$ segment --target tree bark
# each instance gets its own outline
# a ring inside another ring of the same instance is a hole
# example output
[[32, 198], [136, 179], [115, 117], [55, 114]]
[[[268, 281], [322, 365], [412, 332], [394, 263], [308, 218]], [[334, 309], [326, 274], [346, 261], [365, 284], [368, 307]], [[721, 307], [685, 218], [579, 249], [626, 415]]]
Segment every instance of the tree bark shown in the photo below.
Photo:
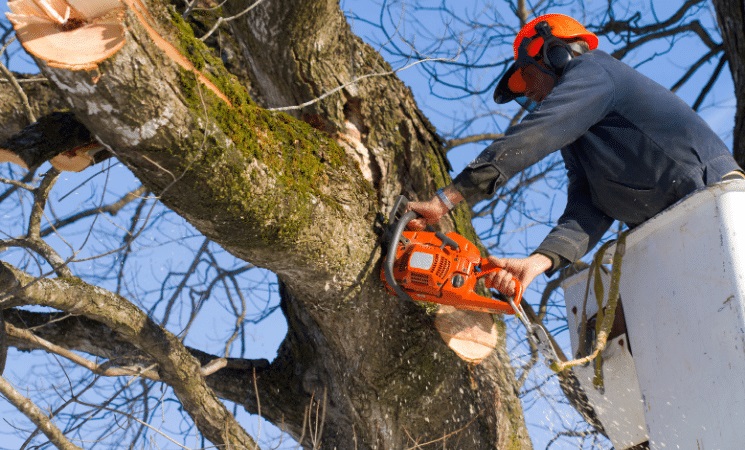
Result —
[[[409, 90], [393, 75], [380, 57], [351, 34], [336, 1], [306, 2], [284, 0], [266, 3], [229, 28], [250, 68], [251, 89], [266, 107], [303, 103], [343, 84], [341, 92], [290, 114], [270, 112], [253, 102], [245, 88], [191, 32], [190, 26], [157, 2], [146, 2], [150, 13], [126, 11], [127, 44], [92, 72], [73, 72], [38, 64], [80, 122], [169, 207], [233, 255], [276, 272], [281, 282], [282, 305], [290, 329], [275, 361], [266, 366], [250, 363], [230, 373], [234, 387], [214, 388], [224, 396], [243, 403], [250, 412], [258, 412], [257, 393], [262, 402], [261, 414], [310, 447], [312, 440], [304, 425], [309, 412], [323, 411], [323, 448], [402, 448], [443, 439], [448, 447], [467, 449], [530, 447], [511, 369], [503, 341], [494, 355], [476, 368], [458, 359], [441, 341], [424, 309], [390, 298], [378, 281], [380, 220], [398, 192], [426, 196], [450, 180], [441, 140], [417, 108]], [[217, 433], [212, 421], [225, 419], [221, 412], [212, 417], [176, 386], [198, 378], [198, 364], [179, 352], [183, 365], [167, 354], [152, 354], [141, 341], [101, 315], [76, 308], [75, 312], [102, 322], [164, 366], [163, 379], [173, 386], [202, 433], [215, 444], [245, 445], [239, 433]], [[466, 210], [460, 209], [444, 224], [474, 238]], [[186, 69], [153, 38], [153, 29], [201, 72]], [[165, 331], [154, 329], [146, 336], [156, 342], [174, 344]], [[386, 74], [350, 84], [359, 75]], [[242, 4], [236, 0], [226, 5], [228, 12]], [[69, 311], [72, 305], [54, 306]]]
[[745, 3], [741, 0], [713, 0], [720, 28], [735, 89], [735, 96], [738, 100], [733, 133], [733, 153], [740, 167], [745, 168], [745, 100], [745, 51], [745, 30], [742, 25], [745, 21]]
[[[10, 83], [3, 81], [0, 85], [0, 104], [6, 105], [0, 109], [0, 142], [4, 141], [17, 134], [24, 128], [31, 124], [20, 106], [19, 96]], [[37, 119], [53, 112], [66, 109], [67, 105], [63, 96], [59, 95], [57, 91], [52, 89], [49, 82], [40, 79], [37, 81], [25, 82], [21, 85], [28, 99], [31, 110]], [[16, 78], [21, 81], [26, 81], [39, 78], [16, 74]]]

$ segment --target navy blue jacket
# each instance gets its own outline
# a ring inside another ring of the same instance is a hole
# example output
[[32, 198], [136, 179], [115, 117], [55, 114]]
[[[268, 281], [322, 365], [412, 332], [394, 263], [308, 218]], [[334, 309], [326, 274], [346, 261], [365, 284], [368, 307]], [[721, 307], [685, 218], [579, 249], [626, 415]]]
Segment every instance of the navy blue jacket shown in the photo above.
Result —
[[606, 53], [596, 50], [574, 58], [551, 92], [536, 110], [485, 149], [454, 181], [454, 185], [471, 204], [494, 195], [495, 191], [514, 175], [560, 148], [569, 178], [567, 206], [557, 225], [535, 251], [553, 258], [555, 268], [577, 260], [591, 250], [616, 219], [632, 227], [645, 221], [693, 191], [720, 181], [723, 175], [739, 168], [726, 146], [703, 120], [675, 94]]

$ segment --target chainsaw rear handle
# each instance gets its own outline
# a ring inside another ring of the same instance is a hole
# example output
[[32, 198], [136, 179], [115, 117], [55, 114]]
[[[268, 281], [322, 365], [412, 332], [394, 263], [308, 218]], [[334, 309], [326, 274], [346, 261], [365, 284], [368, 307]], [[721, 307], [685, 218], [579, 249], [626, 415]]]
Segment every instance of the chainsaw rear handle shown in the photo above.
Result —
[[[486, 266], [491, 266], [491, 267], [484, 269], [476, 274], [477, 279], [483, 278], [485, 276], [492, 273], [496, 273], [504, 269], [500, 267], [491, 265], [487, 258], [482, 258], [482, 262], [481, 264], [482, 268]], [[523, 286], [517, 278], [513, 276], [512, 280], [515, 284], [515, 292], [513, 297], [513, 301], [516, 306], [519, 306], [522, 299], [523, 294], [524, 290]], [[494, 289], [494, 287], [488, 285], [485, 287]], [[518, 311], [513, 311], [516, 313]], [[514, 310], [514, 307], [511, 308]]]
[[[409, 204], [408, 200], [405, 196], [400, 195], [394, 204], [389, 217], [389, 223], [395, 223], [394, 232], [388, 237], [390, 238], [384, 263], [384, 270], [387, 283], [401, 299], [414, 301], [408, 293], [402, 289], [396, 281], [393, 275], [393, 266], [398, 244], [407, 225], [419, 216], [415, 211], [409, 211], [398, 217], [398, 212]], [[436, 236], [443, 242], [443, 246], [448, 245], [456, 250], [460, 248], [455, 241], [441, 232], [436, 232]]]
[[[397, 248], [399, 241], [406, 226], [409, 222], [417, 217], [416, 211], [408, 211], [397, 221], [392, 235], [391, 235], [384, 263], [384, 270], [387, 283], [396, 293], [401, 299], [415, 301], [399, 285], [396, 281], [393, 275], [393, 266]], [[408, 201], [403, 195], [399, 197], [391, 214], [391, 218], [395, 220], [395, 214], [403, 198], [407, 205]]]

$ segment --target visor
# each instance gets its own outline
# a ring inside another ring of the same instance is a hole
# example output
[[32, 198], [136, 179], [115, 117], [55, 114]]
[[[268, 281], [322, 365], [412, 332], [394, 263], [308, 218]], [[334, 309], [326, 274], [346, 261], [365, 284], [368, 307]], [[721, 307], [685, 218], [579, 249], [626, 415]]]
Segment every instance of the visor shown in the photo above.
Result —
[[496, 103], [501, 104], [507, 103], [522, 95], [526, 89], [526, 85], [520, 73], [519, 68], [517, 63], [513, 63], [507, 71], [502, 77], [497, 85], [493, 94], [493, 98]]
[[[539, 53], [543, 44], [543, 38], [537, 37], [530, 38], [524, 37], [518, 49], [517, 61], [505, 72], [494, 91], [493, 98], [496, 103], [503, 104], [523, 95], [527, 87], [526, 83], [519, 69], [529, 64], [536, 64], [534, 57]], [[546, 70], [539, 67], [542, 72]]]

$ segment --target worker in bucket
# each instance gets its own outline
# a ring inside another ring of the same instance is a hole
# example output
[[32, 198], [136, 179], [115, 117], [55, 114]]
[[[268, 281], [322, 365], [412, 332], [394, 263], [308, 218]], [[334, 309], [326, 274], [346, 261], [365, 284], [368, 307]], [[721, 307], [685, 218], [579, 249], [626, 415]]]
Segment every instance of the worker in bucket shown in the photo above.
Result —
[[494, 100], [500, 104], [515, 100], [530, 111], [522, 122], [509, 128], [503, 136], [492, 143], [454, 179], [453, 183], [442, 189], [429, 201], [411, 202], [408, 207], [421, 215], [408, 226], [417, 230], [437, 222], [460, 202], [465, 200], [471, 205], [490, 197], [514, 175], [560, 148], [569, 179], [567, 206], [555, 227], [531, 255], [524, 258], [489, 258], [503, 269], [488, 282], [502, 292], [511, 296], [514, 291], [513, 275], [525, 288], [540, 273], [550, 274], [582, 257], [594, 247], [616, 219], [633, 228], [694, 191], [730, 178], [742, 178], [743, 174], [724, 143], [692, 109], [670, 91], [597, 48], [599, 39], [573, 18], [559, 14], [547, 14], [530, 21], [520, 30], [513, 44], [516, 61], [502, 77], [494, 93]]

